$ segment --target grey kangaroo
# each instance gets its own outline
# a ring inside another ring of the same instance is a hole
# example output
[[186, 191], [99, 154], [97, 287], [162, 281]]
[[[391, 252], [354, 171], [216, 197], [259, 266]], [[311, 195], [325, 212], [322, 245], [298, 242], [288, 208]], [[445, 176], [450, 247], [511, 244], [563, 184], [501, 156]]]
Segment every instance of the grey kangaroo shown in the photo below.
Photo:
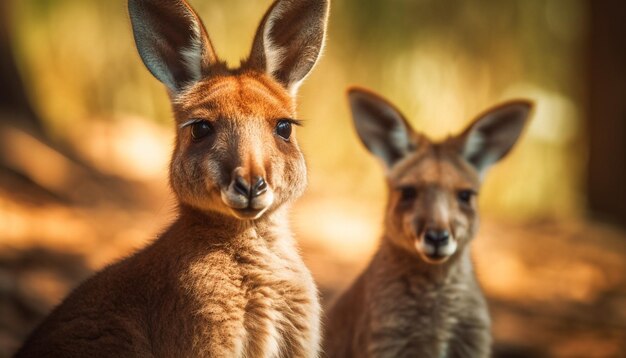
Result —
[[436, 142], [413, 130], [400, 112], [392, 105], [374, 93], [361, 89], [351, 89], [348, 94], [357, 133], [368, 150], [382, 161], [386, 171], [386, 179], [389, 192], [383, 234], [379, 247], [368, 267], [328, 311], [324, 347], [327, 357], [418, 357], [422, 358], [457, 357], [487, 357], [490, 353], [491, 338], [488, 308], [474, 274], [468, 245], [477, 231], [478, 219], [476, 203], [481, 181], [487, 169], [507, 154], [520, 136], [531, 108], [531, 102], [519, 100], [505, 103], [483, 113], [461, 134]]

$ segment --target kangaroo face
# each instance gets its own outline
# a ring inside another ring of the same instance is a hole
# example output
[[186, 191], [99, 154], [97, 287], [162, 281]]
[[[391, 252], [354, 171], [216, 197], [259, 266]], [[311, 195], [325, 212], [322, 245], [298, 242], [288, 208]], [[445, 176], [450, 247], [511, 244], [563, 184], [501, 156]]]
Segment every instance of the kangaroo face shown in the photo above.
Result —
[[229, 215], [238, 219], [253, 220], [301, 194], [306, 184], [306, 167], [295, 137], [295, 107], [293, 99], [299, 86], [315, 64], [323, 46], [329, 4], [327, 0], [276, 0], [267, 12], [257, 30], [249, 57], [237, 69], [231, 69], [218, 59], [205, 27], [197, 14], [185, 0], [129, 0], [129, 9], [138, 50], [145, 65], [168, 89], [176, 121], [177, 140], [170, 168], [170, 182], [180, 202], [201, 210]]
[[477, 225], [476, 198], [479, 187], [479, 179], [475, 169], [459, 157], [454, 148], [448, 148], [444, 145], [433, 145], [422, 137], [423, 144], [389, 172], [390, 194], [387, 216], [387, 226], [392, 233], [391, 238], [409, 251], [416, 251], [425, 262], [436, 263], [445, 261], [468, 243], [475, 233]]
[[171, 176], [172, 186], [181, 200], [196, 207], [231, 215], [242, 219], [259, 217], [266, 211], [300, 195], [306, 186], [306, 169], [303, 156], [298, 148], [292, 100], [287, 92], [268, 78], [247, 74], [199, 82], [174, 103], [178, 132], [178, 139], [171, 166]]
[[475, 234], [478, 225], [477, 196], [481, 180], [488, 168], [507, 154], [516, 142], [523, 128], [532, 105], [527, 101], [511, 101], [484, 112], [462, 133], [440, 142], [433, 142], [426, 136], [415, 132], [400, 112], [391, 104], [374, 93], [360, 89], [353, 89], [348, 92], [355, 125], [359, 137], [368, 150], [382, 161], [386, 170], [389, 193], [385, 223], [385, 239], [414, 255], [427, 264], [440, 264], [453, 257], [465, 247]]

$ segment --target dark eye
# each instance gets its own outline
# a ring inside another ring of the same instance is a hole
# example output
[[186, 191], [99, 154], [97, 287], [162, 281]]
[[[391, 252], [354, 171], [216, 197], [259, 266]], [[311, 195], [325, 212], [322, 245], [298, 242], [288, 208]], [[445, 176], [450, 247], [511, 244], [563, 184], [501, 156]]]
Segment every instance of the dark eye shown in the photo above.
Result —
[[277, 123], [276, 128], [276, 134], [278, 135], [285, 140], [289, 140], [290, 137], [292, 132], [292, 125], [289, 121], [285, 120], [281, 120]]
[[457, 197], [460, 203], [468, 205], [471, 201], [471, 199], [476, 193], [472, 190], [461, 190], [457, 192]]
[[200, 122], [193, 123], [191, 126], [191, 134], [193, 139], [195, 140], [199, 140], [205, 137], [211, 133], [212, 129], [212, 127], [210, 123], [206, 121], [198, 121]]
[[406, 203], [407, 203], [411, 202], [417, 198], [418, 193], [416, 188], [411, 186], [406, 186], [398, 188], [398, 189], [400, 193], [400, 198], [401, 202]]

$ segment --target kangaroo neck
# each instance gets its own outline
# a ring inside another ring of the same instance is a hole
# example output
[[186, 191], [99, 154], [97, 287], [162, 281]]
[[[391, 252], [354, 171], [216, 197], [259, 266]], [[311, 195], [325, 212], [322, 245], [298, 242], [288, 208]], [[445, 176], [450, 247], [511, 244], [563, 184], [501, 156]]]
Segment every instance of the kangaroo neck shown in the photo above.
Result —
[[271, 241], [282, 231], [287, 230], [284, 226], [287, 221], [282, 219], [286, 210], [282, 208], [267, 213], [259, 219], [253, 220], [243, 220], [218, 213], [202, 211], [182, 204], [179, 208], [179, 216], [172, 228], [176, 231], [184, 231], [190, 239], [198, 239], [211, 244], [231, 244], [240, 239], [248, 239], [253, 238]]
[[404, 276], [418, 277], [422, 280], [436, 285], [460, 279], [466, 275], [471, 273], [471, 261], [468, 248], [465, 248], [456, 253], [445, 262], [440, 264], [430, 264], [425, 262], [419, 257], [417, 253], [412, 253], [403, 248], [401, 248], [391, 242], [387, 238], [383, 238], [376, 259], [387, 263], [384, 265], [397, 274]]

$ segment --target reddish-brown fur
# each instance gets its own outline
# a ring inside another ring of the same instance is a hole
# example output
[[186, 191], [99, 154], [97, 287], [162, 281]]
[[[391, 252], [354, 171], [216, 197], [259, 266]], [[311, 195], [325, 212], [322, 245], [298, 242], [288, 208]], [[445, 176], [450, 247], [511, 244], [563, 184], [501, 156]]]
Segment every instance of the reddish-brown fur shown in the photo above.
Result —
[[170, 184], [178, 199], [178, 218], [155, 242], [135, 254], [104, 269], [79, 287], [43, 321], [17, 353], [17, 357], [118, 357], [147, 356], [172, 357], [316, 357], [319, 346], [319, 305], [316, 287], [308, 270], [302, 262], [288, 226], [288, 205], [302, 193], [306, 185], [306, 166], [292, 127], [296, 116], [293, 96], [298, 86], [312, 67], [322, 47], [328, 8], [326, 0], [278, 0], [271, 7], [260, 26], [249, 58], [239, 69], [230, 69], [218, 60], [199, 17], [184, 0], [128, 0], [137, 46], [145, 65], [168, 89], [175, 119], [176, 141], [170, 168]]
[[488, 357], [490, 352], [490, 324], [487, 306], [473, 272], [468, 246], [477, 231], [478, 220], [476, 199], [485, 170], [506, 154], [516, 141], [524, 125], [530, 106], [526, 101], [510, 102], [485, 112], [460, 135], [436, 142], [414, 131], [396, 108], [374, 93], [355, 88], [349, 93], [357, 131], [366, 147], [384, 162], [389, 194], [384, 222], [384, 233], [378, 250], [367, 268], [346, 292], [336, 301], [327, 314], [324, 350], [328, 357]]

